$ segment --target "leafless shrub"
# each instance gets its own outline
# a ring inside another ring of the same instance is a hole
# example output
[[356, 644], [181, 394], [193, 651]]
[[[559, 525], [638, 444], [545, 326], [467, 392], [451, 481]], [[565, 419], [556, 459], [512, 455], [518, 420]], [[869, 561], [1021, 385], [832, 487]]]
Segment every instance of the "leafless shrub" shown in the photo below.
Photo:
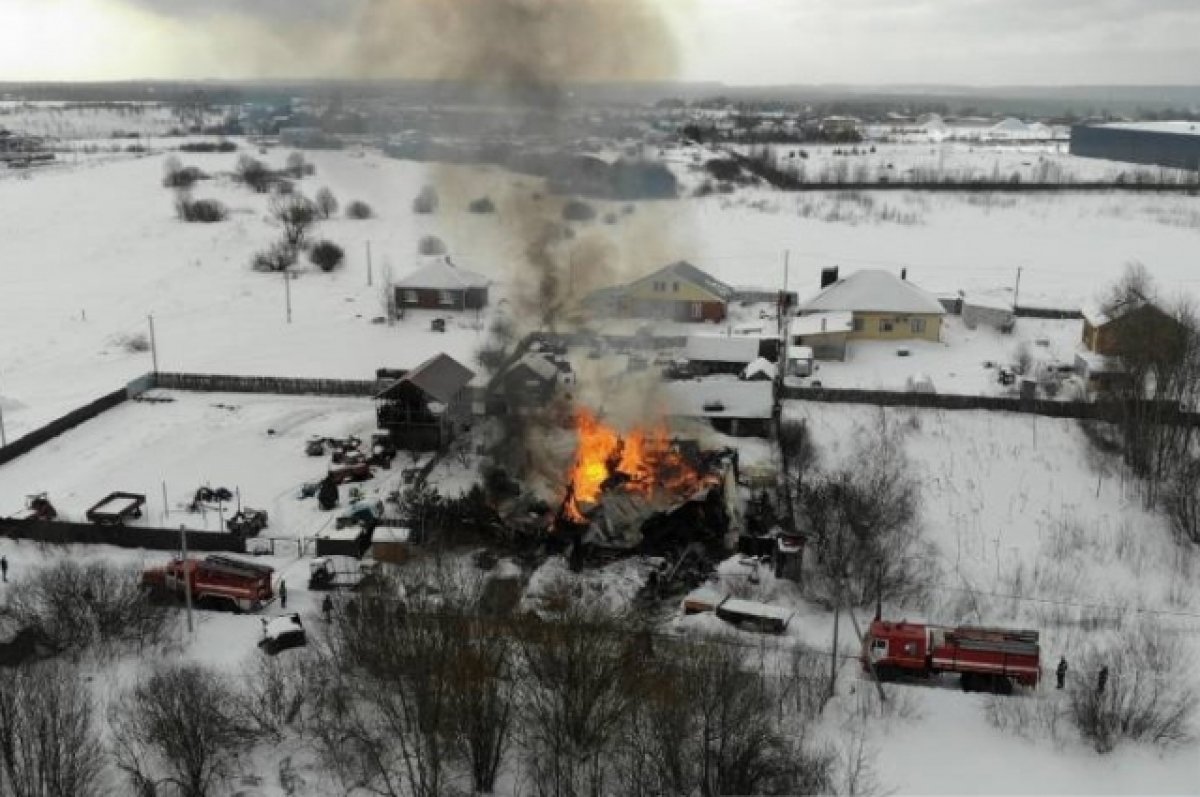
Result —
[[128, 353], [143, 353], [150, 350], [150, 345], [148, 337], [145, 333], [131, 333], [119, 337], [117, 341], [121, 348]]
[[309, 258], [311, 262], [325, 272], [332, 272], [343, 262], [345, 254], [343, 249], [337, 244], [327, 240], [322, 240], [315, 243], [309, 253]]
[[235, 171], [235, 178], [257, 193], [266, 193], [270, 188], [275, 175], [264, 163], [248, 155], [243, 155], [238, 159]]
[[164, 162], [164, 172], [163, 183], [164, 187], [175, 189], [188, 189], [201, 179], [206, 179], [207, 175], [200, 169], [194, 166], [184, 166], [178, 156], [169, 156]]
[[315, 174], [315, 166], [307, 161], [302, 152], [292, 152], [287, 156], [285, 171], [291, 177], [298, 179]]
[[439, 198], [436, 190], [431, 186], [424, 186], [413, 201], [413, 212], [419, 214], [431, 214], [437, 211], [439, 203]]
[[0, 793], [17, 797], [88, 797], [109, 793], [105, 787], [105, 755], [96, 726], [92, 698], [80, 673], [72, 667], [61, 664], [41, 664], [32, 667], [0, 668]]
[[[1101, 753], [1112, 752], [1122, 740], [1141, 741], [1162, 746], [1178, 746], [1192, 739], [1191, 725], [1200, 697], [1193, 685], [1190, 660], [1177, 637], [1149, 624], [1143, 624], [1121, 634], [1106, 647], [1090, 649], [1082, 656], [1076, 669], [1080, 675], [1069, 684], [1069, 709], [1076, 728]], [[1108, 680], [1101, 690], [1098, 673], [1107, 666]]]
[[496, 207], [494, 203], [490, 198], [485, 196], [472, 201], [468, 206], [468, 211], [477, 214], [490, 214], [496, 212]]
[[446, 246], [442, 239], [436, 236], [430, 235], [426, 235], [421, 238], [418, 243], [418, 252], [420, 255], [433, 256], [446, 254]]
[[278, 241], [267, 248], [255, 254], [252, 259], [251, 266], [253, 270], [263, 272], [285, 272], [296, 263], [298, 255], [297, 250], [285, 241]]
[[194, 200], [185, 192], [180, 191], [176, 196], [175, 207], [177, 217], [182, 221], [190, 223], [215, 223], [225, 220], [228, 216], [228, 212], [224, 205], [215, 199], [206, 199]]
[[875, 428], [859, 430], [854, 452], [844, 466], [807, 480], [798, 489], [800, 509], [813, 531], [815, 546], [815, 563], [819, 579], [813, 586], [835, 602], [845, 598], [860, 604], [883, 598], [901, 599], [918, 597], [930, 579], [933, 562], [919, 534], [919, 488], [903, 448], [902, 432], [881, 412]]
[[356, 200], [350, 203], [346, 209], [346, 217], [355, 220], [366, 220], [372, 218], [374, 214], [372, 207], [364, 201]]
[[339, 203], [332, 191], [327, 187], [323, 187], [315, 194], [315, 201], [321, 218], [326, 220], [335, 216], [339, 208]]
[[109, 717], [116, 765], [127, 777], [135, 793], [147, 797], [160, 794], [163, 787], [182, 797], [206, 797], [235, 774], [239, 752], [254, 739], [254, 734], [238, 714], [238, 692], [224, 677], [199, 665], [169, 663], [156, 666], [149, 676], [126, 693], [113, 706]]
[[258, 734], [281, 739], [289, 728], [297, 727], [303, 719], [303, 712], [310, 698], [309, 676], [313, 669], [313, 657], [303, 650], [279, 656], [256, 656], [240, 695], [241, 711], [246, 721]]
[[294, 249], [304, 249], [310, 231], [317, 224], [319, 212], [316, 203], [301, 194], [282, 195], [277, 194], [271, 198], [269, 210], [271, 217], [283, 229], [283, 240]]
[[988, 695], [985, 700], [985, 714], [989, 723], [1000, 730], [1034, 742], [1047, 738], [1055, 742], [1061, 742], [1069, 713], [1068, 706], [1057, 697], [1063, 693], [1010, 696]]
[[110, 655], [126, 645], [140, 649], [161, 639], [172, 616], [168, 609], [153, 604], [139, 586], [139, 571], [135, 568], [122, 568], [103, 562], [93, 562], [86, 564], [66, 560], [40, 569], [13, 585], [0, 609], [0, 614], [13, 620], [18, 627], [33, 630], [44, 644], [59, 653], [79, 652], [90, 649], [102, 655]]

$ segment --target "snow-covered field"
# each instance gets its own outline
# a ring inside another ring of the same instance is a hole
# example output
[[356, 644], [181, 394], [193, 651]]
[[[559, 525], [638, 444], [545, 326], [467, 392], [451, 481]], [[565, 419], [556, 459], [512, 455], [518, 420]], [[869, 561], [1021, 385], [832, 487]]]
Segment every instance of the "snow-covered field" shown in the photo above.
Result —
[[[1103, 182], [1144, 177], [1174, 180], [1186, 177], [1188, 173], [1178, 170], [1119, 163], [1070, 155], [1068, 142], [1037, 143], [923, 142], [888, 143], [869, 140], [858, 144], [772, 144], [768, 150], [779, 168], [798, 170], [807, 181], [839, 181], [844, 182], [978, 180], [1009, 181], [1015, 173], [1021, 182]], [[761, 147], [746, 145], [737, 148], [744, 153], [761, 152]]]

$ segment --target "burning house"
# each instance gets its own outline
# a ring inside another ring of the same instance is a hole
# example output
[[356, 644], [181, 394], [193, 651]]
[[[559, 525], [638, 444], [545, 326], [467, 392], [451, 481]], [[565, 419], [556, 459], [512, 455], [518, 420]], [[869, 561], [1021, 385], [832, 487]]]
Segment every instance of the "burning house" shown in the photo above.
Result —
[[586, 409], [580, 409], [573, 418], [579, 442], [569, 473], [564, 497], [555, 521], [555, 532], [565, 534], [583, 546], [681, 555], [698, 543], [711, 552], [728, 551], [734, 546], [741, 523], [737, 491], [737, 453], [731, 450], [704, 451], [693, 442], [672, 437], [665, 425], [633, 429], [623, 434]]

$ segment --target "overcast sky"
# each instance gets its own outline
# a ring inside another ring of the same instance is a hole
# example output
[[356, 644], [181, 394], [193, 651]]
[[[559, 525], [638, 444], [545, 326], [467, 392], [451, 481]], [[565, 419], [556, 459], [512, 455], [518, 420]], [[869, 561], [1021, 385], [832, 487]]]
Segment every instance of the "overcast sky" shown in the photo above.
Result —
[[[719, 81], [740, 85], [840, 83], [863, 84], [1194, 84], [1200, 81], [1200, 0], [588, 0], [594, 4], [643, 5], [666, 20], [676, 51], [665, 74], [648, 77]], [[481, 0], [0, 0], [0, 80], [172, 78], [338, 77], [363, 74], [358, 41], [366, 5], [470, 4]], [[396, 76], [425, 77], [411, 60], [400, 59], [385, 68]], [[489, 0], [527, 7], [583, 0]], [[436, 35], [423, 34], [426, 48], [437, 47]], [[381, 29], [375, 23], [370, 31], [378, 48]]]

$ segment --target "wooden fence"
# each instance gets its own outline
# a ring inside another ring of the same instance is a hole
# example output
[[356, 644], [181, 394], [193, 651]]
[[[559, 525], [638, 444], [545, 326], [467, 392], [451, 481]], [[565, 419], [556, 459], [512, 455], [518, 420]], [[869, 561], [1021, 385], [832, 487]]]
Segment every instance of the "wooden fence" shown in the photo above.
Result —
[[[178, 529], [124, 526], [109, 526], [61, 521], [24, 520], [0, 518], [0, 536], [51, 544], [103, 544], [126, 548], [136, 548], [166, 551], [180, 551], [180, 533]], [[187, 544], [189, 551], [246, 553], [245, 538], [230, 533], [188, 530]]]
[[7, 463], [31, 451], [39, 446], [112, 408], [116, 407], [128, 399], [127, 388], [121, 388], [67, 414], [29, 433], [0, 449], [0, 465]]
[[298, 395], [312, 395], [372, 397], [391, 384], [392, 380], [348, 380], [278, 377], [199, 374], [160, 372], [153, 375], [154, 388], [198, 392], [217, 392]]

